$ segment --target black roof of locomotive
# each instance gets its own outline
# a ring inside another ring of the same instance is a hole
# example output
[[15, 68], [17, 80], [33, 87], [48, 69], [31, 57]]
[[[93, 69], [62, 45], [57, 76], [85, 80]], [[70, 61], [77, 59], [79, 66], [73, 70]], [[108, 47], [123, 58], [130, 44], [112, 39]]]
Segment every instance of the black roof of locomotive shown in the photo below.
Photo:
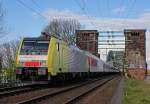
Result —
[[37, 38], [33, 37], [35, 38], [31, 37], [28, 37], [24, 38], [24, 40], [29, 41], [43, 41], [41, 40], [45, 41], [46, 40], [50, 40], [50, 38], [40, 37], [35, 37]]

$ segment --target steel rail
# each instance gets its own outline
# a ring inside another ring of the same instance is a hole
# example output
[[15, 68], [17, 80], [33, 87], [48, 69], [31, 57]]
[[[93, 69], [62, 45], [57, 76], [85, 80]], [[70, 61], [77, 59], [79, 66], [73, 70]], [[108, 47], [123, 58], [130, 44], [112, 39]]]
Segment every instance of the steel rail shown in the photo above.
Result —
[[0, 88], [0, 92], [8, 91], [9, 90], [13, 90], [20, 89], [26, 87], [31, 87], [37, 85], [35, 84], [30, 84], [26, 85], [22, 85], [13, 87], [8, 87]]
[[104, 85], [110, 81], [114, 79], [114, 78], [114, 77], [107, 80], [102, 83], [100, 83], [100, 84], [96, 86], [91, 88], [85, 92], [80, 94], [81, 95], [76, 96], [62, 104], [73, 104], [77, 101], [81, 99], [81, 98], [95, 90]]
[[74, 86], [61, 90], [57, 91], [53, 93], [48, 94], [43, 96], [33, 98], [25, 101], [19, 102], [16, 104], [28, 104], [35, 103], [44, 99], [48, 99], [47, 98], [56, 96], [65, 92], [70, 91], [72, 90], [86, 85], [97, 81], [102, 80], [102, 78], [98, 78], [100, 79], [91, 80], [89, 83], [89, 81], [78, 85]]
[[98, 78], [100, 79], [91, 80], [89, 83], [89, 81], [81, 84], [79, 85], [74, 86], [61, 90], [57, 91], [53, 93], [50, 93], [46, 95], [38, 97], [35, 97], [31, 99], [24, 101], [16, 103], [18, 104], [29, 104], [39, 102], [45, 99], [47, 99], [51, 97], [53, 97], [66, 92], [76, 89], [89, 84], [91, 83], [95, 83], [94, 82], [102, 80], [104, 78]]
[[[5, 97], [16, 95], [28, 92], [42, 89], [43, 88], [47, 88], [45, 87], [41, 87], [34, 85], [25, 85], [27, 86], [22, 86], [18, 87], [8, 88], [8, 90], [4, 89], [6, 91], [0, 92], [0, 98], [4, 98]], [[15, 90], [15, 88], [16, 88], [16, 89]]]

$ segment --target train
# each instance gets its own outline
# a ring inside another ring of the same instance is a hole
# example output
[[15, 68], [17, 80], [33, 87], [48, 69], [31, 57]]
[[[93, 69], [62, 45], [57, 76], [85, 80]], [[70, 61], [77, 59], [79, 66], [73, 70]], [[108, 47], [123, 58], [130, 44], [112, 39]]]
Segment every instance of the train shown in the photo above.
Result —
[[111, 65], [103, 61], [99, 58], [92, 54], [88, 52], [81, 50], [75, 46], [71, 45], [69, 45], [64, 41], [61, 39], [57, 38], [53, 36], [48, 37], [50, 38], [40, 37], [27, 37], [22, 39], [16, 56], [16, 79], [22, 81], [46, 81], [48, 82], [54, 80], [68, 80], [74, 78], [79, 78], [92, 76], [104, 74], [109, 73], [119, 73], [119, 70]]

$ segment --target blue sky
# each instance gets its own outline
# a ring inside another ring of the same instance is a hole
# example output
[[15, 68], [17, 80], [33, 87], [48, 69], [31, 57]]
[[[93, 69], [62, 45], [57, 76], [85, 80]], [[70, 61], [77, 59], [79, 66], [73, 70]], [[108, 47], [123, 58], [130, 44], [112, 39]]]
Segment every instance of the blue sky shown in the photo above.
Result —
[[[147, 43], [145, 44], [150, 44], [149, 40], [150, 40], [149, 32], [150, 28], [150, 0], [1, 0], [3, 4], [3, 7], [5, 11], [5, 19], [4, 17], [6, 27], [8, 31], [8, 35], [1, 39], [1, 42], [5, 42], [23, 37], [32, 36], [39, 36], [39, 35], [43, 29], [48, 23], [50, 21], [54, 18], [73, 18], [79, 20], [80, 23], [85, 26], [86, 29], [108, 30], [122, 30], [126, 28], [142, 28], [147, 29]], [[150, 60], [150, 46], [147, 45], [147, 60]], [[19, 2], [19, 1], [23, 2], [27, 7], [26, 7]], [[34, 11], [38, 12], [39, 14], [35, 13]]]
[[[55, 9], [59, 11], [63, 11], [68, 10], [76, 14], [83, 14], [88, 15], [92, 18], [92, 17], [101, 18], [137, 18], [137, 17], [145, 12], [150, 10], [149, 3], [150, 5], [150, 1], [148, 0], [101, 0], [63, 0], [63, 3], [62, 0], [20, 0], [30, 7], [42, 14], [43, 12], [49, 8], [51, 8]], [[39, 35], [40, 31], [47, 25], [48, 21], [48, 20], [38, 15], [35, 15], [35, 13], [22, 5], [22, 4], [19, 3], [18, 0], [2, 0], [4, 9], [5, 9], [6, 13], [5, 19], [7, 26], [9, 30], [9, 34], [16, 36], [37, 35]], [[88, 13], [87, 14], [79, 7], [78, 2], [83, 8], [88, 9]], [[120, 8], [120, 12], [119, 10]]]
[[[148, 0], [100, 0], [19, 0], [21, 1], [41, 14], [49, 8], [57, 10], [61, 12], [69, 10], [72, 13], [79, 15], [87, 15], [91, 18], [104, 18], [102, 19], [109, 18], [124, 18], [122, 19], [131, 18], [137, 18], [141, 15], [145, 13], [150, 11], [150, 6], [149, 8], [150, 1]], [[5, 23], [9, 31], [8, 30], [9, 33], [8, 37], [12, 35], [15, 39], [16, 38], [23, 36], [35, 36], [39, 35], [42, 30], [47, 24], [50, 21], [45, 18], [35, 14], [36, 13], [32, 11], [25, 7], [16, 0], [2, 0], [3, 4], [3, 7], [6, 12], [5, 21]], [[85, 9], [84, 10], [82, 9], [81, 11], [81, 7]], [[93, 28], [95, 27], [93, 26], [89, 26]], [[87, 27], [89, 27], [88, 25], [87, 23]], [[88, 9], [88, 11], [85, 10]], [[80, 3], [80, 8], [79, 6]]]

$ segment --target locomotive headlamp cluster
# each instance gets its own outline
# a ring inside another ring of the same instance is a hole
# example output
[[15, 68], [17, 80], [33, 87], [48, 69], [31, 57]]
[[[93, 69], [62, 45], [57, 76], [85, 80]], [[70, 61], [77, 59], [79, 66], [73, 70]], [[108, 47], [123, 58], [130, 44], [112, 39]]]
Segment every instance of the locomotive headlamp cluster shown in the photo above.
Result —
[[39, 68], [38, 71], [38, 75], [45, 75], [46, 73], [46, 68]]
[[21, 69], [17, 68], [16, 70], [16, 74], [22, 74], [22, 69], [20, 68]]

